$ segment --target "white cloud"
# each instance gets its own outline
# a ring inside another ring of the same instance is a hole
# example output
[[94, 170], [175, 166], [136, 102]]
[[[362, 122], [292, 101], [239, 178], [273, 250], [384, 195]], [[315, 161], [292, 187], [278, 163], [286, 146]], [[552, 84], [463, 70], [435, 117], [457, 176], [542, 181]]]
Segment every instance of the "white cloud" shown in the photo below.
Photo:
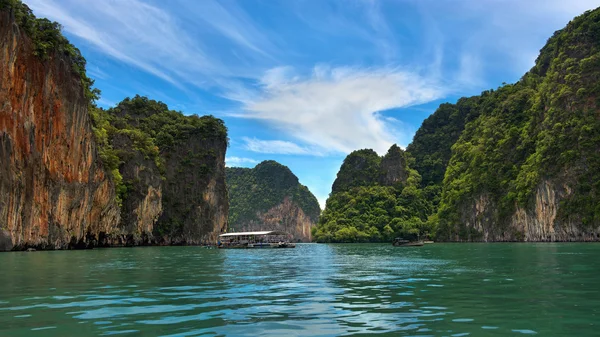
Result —
[[253, 166], [253, 165], [258, 163], [258, 161], [254, 159], [250, 158], [232, 156], [231, 157], [227, 157], [225, 158], [225, 162], [227, 167], [238, 166]]
[[[235, 116], [264, 120], [287, 134], [321, 152], [338, 152], [347, 153], [359, 148], [372, 148], [382, 154], [400, 138], [393, 130], [380, 113], [386, 110], [424, 103], [442, 97], [445, 93], [441, 86], [437, 81], [406, 70], [387, 68], [380, 69], [338, 68], [329, 68], [321, 66], [314, 69], [309, 77], [299, 77], [289, 68], [281, 68], [271, 69], [262, 79], [263, 94], [254, 101], [244, 101], [245, 112]], [[314, 150], [301, 147], [293, 143], [278, 141], [268, 143], [254, 139], [247, 139], [249, 149], [261, 152], [273, 147], [289, 153], [304, 154], [313, 154]]]
[[245, 148], [248, 150], [259, 153], [274, 154], [284, 154], [307, 155], [321, 155], [321, 152], [318, 150], [312, 150], [306, 147], [302, 147], [292, 142], [279, 140], [262, 140], [255, 138], [242, 137], [245, 142]]

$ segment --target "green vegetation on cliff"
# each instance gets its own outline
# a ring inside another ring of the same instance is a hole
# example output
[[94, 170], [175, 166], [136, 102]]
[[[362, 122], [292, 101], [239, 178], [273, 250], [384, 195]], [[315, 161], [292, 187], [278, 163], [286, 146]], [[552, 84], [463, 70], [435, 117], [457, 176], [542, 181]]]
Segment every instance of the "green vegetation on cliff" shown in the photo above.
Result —
[[[133, 170], [148, 170], [159, 176], [169, 186], [184, 183], [189, 172], [196, 180], [188, 184], [192, 186], [199, 181], [203, 181], [214, 172], [219, 157], [225, 156], [210, 144], [222, 142], [225, 148], [227, 143], [227, 130], [223, 121], [212, 116], [185, 116], [180, 112], [169, 110], [165, 103], [139, 96], [132, 98], [126, 98], [116, 106], [107, 110], [94, 107], [90, 110], [95, 137], [99, 146], [98, 151], [106, 169], [112, 173], [116, 187], [119, 204], [123, 206], [133, 190], [142, 197], [147, 187], [134, 176], [139, 176], [139, 172], [127, 172]], [[186, 222], [186, 214], [192, 211], [193, 205], [184, 205], [179, 201], [191, 196], [181, 196], [181, 198], [171, 197], [166, 203], [176, 203], [184, 211], [171, 213], [168, 221], [161, 221], [155, 229], [158, 235], [179, 235], [182, 223]], [[188, 144], [192, 139], [206, 144]], [[169, 181], [168, 176], [182, 181]], [[197, 194], [202, 191], [190, 191]], [[125, 164], [136, 164], [131, 167]], [[128, 211], [125, 207], [124, 212]]]
[[36, 18], [30, 8], [19, 0], [0, 0], [0, 10], [10, 10], [17, 23], [27, 34], [33, 43], [34, 49], [33, 54], [46, 59], [55, 53], [62, 54], [68, 57], [71, 63], [74, 72], [78, 74], [82, 84], [86, 98], [90, 101], [97, 99], [100, 93], [99, 90], [92, 88], [94, 81], [88, 77], [85, 70], [86, 62], [79, 49], [69, 42], [67, 38], [62, 35], [60, 24], [49, 20], [45, 18]]
[[384, 157], [379, 157], [373, 150], [365, 149], [352, 152], [345, 159], [333, 185], [333, 189], [317, 226], [313, 231], [313, 238], [319, 242], [370, 242], [391, 241], [395, 236], [414, 237], [429, 234], [428, 216], [432, 211], [431, 196], [424, 190], [420, 188], [421, 178], [417, 171], [410, 168], [407, 155], [394, 144]]
[[479, 96], [459, 99], [456, 104], [447, 103], [441, 104], [433, 114], [423, 121], [421, 127], [417, 130], [412, 143], [408, 145], [407, 151], [415, 160], [413, 167], [422, 175], [422, 186], [436, 185], [441, 186], [444, 178], [445, 171], [451, 156], [451, 147], [458, 139], [462, 133], [467, 123], [477, 118], [480, 112], [479, 108], [479, 104], [481, 100]]
[[[179, 112], [171, 110], [163, 103], [137, 95], [133, 98], [126, 98], [115, 107], [107, 110], [96, 107], [90, 109], [95, 137], [99, 147], [98, 152], [107, 170], [112, 173], [117, 188], [119, 203], [127, 196], [127, 182], [123, 180], [119, 168], [131, 155], [130, 151], [138, 151], [147, 159], [151, 159], [163, 176], [165, 169], [165, 158], [160, 155], [161, 152], [167, 154], [169, 149], [175, 146], [180, 145], [192, 134], [201, 134], [203, 138], [213, 137], [218, 138], [227, 138], [227, 130], [222, 120], [209, 116], [200, 117], [196, 115], [186, 116]], [[117, 134], [129, 138], [132, 142], [132, 149], [127, 150], [113, 146], [113, 139]]]
[[314, 223], [318, 220], [321, 209], [316, 198], [307, 187], [299, 183], [298, 178], [291, 172], [289, 168], [274, 161], [270, 160], [261, 162], [252, 169], [248, 168], [230, 167], [226, 168], [226, 178], [230, 203], [229, 214], [229, 227], [235, 229], [244, 224], [259, 221], [257, 214], [266, 212], [273, 207], [281, 204], [286, 197], [291, 198]]
[[535, 206], [534, 199], [541, 184], [549, 184], [560, 201], [555, 222], [560, 226], [573, 225], [582, 230], [600, 227], [600, 8], [576, 18], [565, 28], [555, 33], [541, 51], [534, 67], [516, 83], [484, 92], [479, 96], [461, 99], [455, 104], [444, 104], [423, 123], [408, 150], [416, 160], [416, 168], [423, 174], [424, 184], [443, 189], [439, 210], [438, 238], [445, 240], [479, 240], [485, 234], [472, 227], [475, 222], [483, 224], [483, 229], [493, 241], [497, 238], [521, 240], [525, 234], [511, 226], [512, 218], [518, 208], [531, 211]]

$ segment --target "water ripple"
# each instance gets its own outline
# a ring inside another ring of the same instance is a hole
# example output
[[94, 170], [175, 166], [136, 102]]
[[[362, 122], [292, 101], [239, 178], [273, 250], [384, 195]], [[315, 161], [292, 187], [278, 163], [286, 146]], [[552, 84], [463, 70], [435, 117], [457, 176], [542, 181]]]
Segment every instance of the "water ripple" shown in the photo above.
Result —
[[[551, 249], [540, 257], [540, 245], [520, 253], [521, 246], [435, 245], [418, 249], [395, 248], [387, 245], [326, 245], [306, 244], [290, 250], [270, 251], [207, 250], [194, 247], [163, 247], [0, 255], [0, 263], [11, 271], [0, 276], [0, 335], [13, 336], [78, 336], [138, 335], [149, 336], [326, 336], [380, 334], [424, 336], [457, 336], [480, 335], [482, 331], [506, 335], [522, 334], [565, 335], [555, 321], [569, 317], [573, 329], [592, 329], [600, 299], [595, 284], [599, 267], [593, 258], [572, 268], [572, 260], [561, 264], [557, 259], [574, 259], [577, 252], [557, 252]], [[578, 299], [589, 304], [573, 308], [571, 316], [560, 309], [562, 304]], [[545, 312], [548, 317], [530, 316], [533, 312]], [[32, 269], [37, 277], [27, 277]]]

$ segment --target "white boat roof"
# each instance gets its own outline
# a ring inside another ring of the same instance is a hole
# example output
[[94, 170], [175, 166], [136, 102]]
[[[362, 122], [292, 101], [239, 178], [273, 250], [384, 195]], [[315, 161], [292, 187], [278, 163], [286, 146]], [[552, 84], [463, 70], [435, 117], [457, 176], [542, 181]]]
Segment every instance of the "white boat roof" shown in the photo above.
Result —
[[288, 233], [280, 231], [256, 231], [252, 232], [237, 232], [227, 233], [219, 235], [219, 237], [241, 236], [258, 235], [288, 235]]

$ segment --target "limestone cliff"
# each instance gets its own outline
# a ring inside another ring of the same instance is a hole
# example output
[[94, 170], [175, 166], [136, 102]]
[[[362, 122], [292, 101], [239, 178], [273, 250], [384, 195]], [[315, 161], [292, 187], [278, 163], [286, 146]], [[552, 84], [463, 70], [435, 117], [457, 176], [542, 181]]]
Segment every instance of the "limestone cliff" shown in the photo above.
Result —
[[238, 231], [277, 230], [285, 231], [293, 235], [296, 241], [310, 242], [312, 239], [311, 230], [318, 220], [320, 209], [318, 202], [306, 186], [300, 184], [297, 177], [285, 166], [273, 161], [264, 161], [252, 169], [246, 168], [227, 168], [227, 183], [230, 199], [229, 225], [232, 230]]
[[363, 149], [351, 152], [345, 159], [332, 186], [332, 194], [349, 190], [354, 187], [379, 185], [384, 186], [392, 186], [398, 184], [404, 184], [408, 178], [409, 174], [409, 170], [405, 152], [394, 143], [385, 155], [381, 157], [372, 149]]
[[[461, 107], [469, 106], [470, 112], [458, 119], [465, 121], [464, 127], [454, 144], [444, 143], [442, 147], [451, 148], [451, 156], [446, 167], [439, 210], [438, 239], [457, 241], [600, 241], [600, 85], [600, 7], [573, 19], [565, 28], [555, 32], [542, 49], [533, 68], [516, 83], [483, 92], [479, 97], [462, 101]], [[415, 157], [430, 161], [421, 167], [432, 167], [438, 145], [422, 141], [420, 147], [414, 147]], [[444, 131], [444, 119], [431, 124], [441, 127], [438, 131], [430, 130], [428, 139], [440, 139], [433, 134]]]
[[61, 33], [58, 23], [36, 18], [28, 7], [18, 0], [0, 0], [0, 250], [23, 249], [30, 247], [42, 249], [87, 248], [98, 246], [111, 246], [157, 244], [195, 244], [216, 242], [217, 235], [226, 230], [228, 207], [224, 161], [227, 144], [227, 130], [222, 120], [209, 116], [187, 116], [167, 108], [165, 104], [142, 97], [128, 98], [112, 109], [102, 110], [92, 103], [99, 93], [85, 73], [85, 60], [80, 53]]
[[135, 149], [133, 140], [125, 134], [115, 134], [111, 138], [114, 148], [119, 149], [119, 152], [124, 159], [119, 169], [126, 189], [126, 197], [122, 197], [121, 220], [118, 236], [122, 238], [119, 243], [133, 245], [154, 243], [153, 234], [154, 226], [163, 210], [163, 181], [159, 170], [154, 161]]
[[117, 183], [118, 197], [122, 202], [121, 221], [115, 236], [120, 238], [119, 244], [133, 245], [146, 244], [196, 244], [216, 242], [218, 234], [227, 229], [228, 202], [225, 175], [224, 159], [227, 146], [227, 130], [222, 120], [209, 116], [186, 116], [179, 112], [171, 110], [163, 103], [140, 96], [125, 99], [110, 110], [93, 109], [94, 129], [101, 147], [101, 156], [110, 168]]
[[366, 149], [354, 151], [345, 158], [332, 188], [332, 192], [327, 200], [325, 208], [313, 233], [314, 240], [318, 242], [389, 242], [399, 236], [409, 239], [429, 235], [430, 227], [427, 222], [428, 216], [432, 211], [432, 201], [428, 192], [420, 188], [421, 177], [417, 171], [411, 168], [407, 154], [398, 145], [392, 145], [386, 154], [380, 158], [374, 150]]
[[115, 201], [114, 187], [99, 161], [87, 109], [89, 101], [86, 97], [81, 75], [74, 70], [73, 61], [67, 53], [49, 50], [43, 58], [29, 34], [15, 19], [15, 10], [4, 5], [0, 9], [0, 250], [19, 249], [27, 247], [52, 248], [84, 247], [95, 244], [119, 222], [119, 209]]
[[560, 218], [561, 201], [570, 197], [573, 191], [565, 182], [547, 181], [540, 182], [535, 191], [532, 203], [529, 207], [517, 206], [506, 222], [501, 225], [498, 224], [498, 219], [503, 215], [499, 213], [500, 206], [487, 194], [479, 196], [462, 211], [461, 221], [469, 231], [462, 235], [458, 231], [453, 237], [447, 238], [455, 241], [483, 241], [487, 242], [508, 241], [524, 241], [543, 242], [566, 241], [600, 241], [600, 227], [582, 227], [579, 217], [575, 217], [565, 220]]

